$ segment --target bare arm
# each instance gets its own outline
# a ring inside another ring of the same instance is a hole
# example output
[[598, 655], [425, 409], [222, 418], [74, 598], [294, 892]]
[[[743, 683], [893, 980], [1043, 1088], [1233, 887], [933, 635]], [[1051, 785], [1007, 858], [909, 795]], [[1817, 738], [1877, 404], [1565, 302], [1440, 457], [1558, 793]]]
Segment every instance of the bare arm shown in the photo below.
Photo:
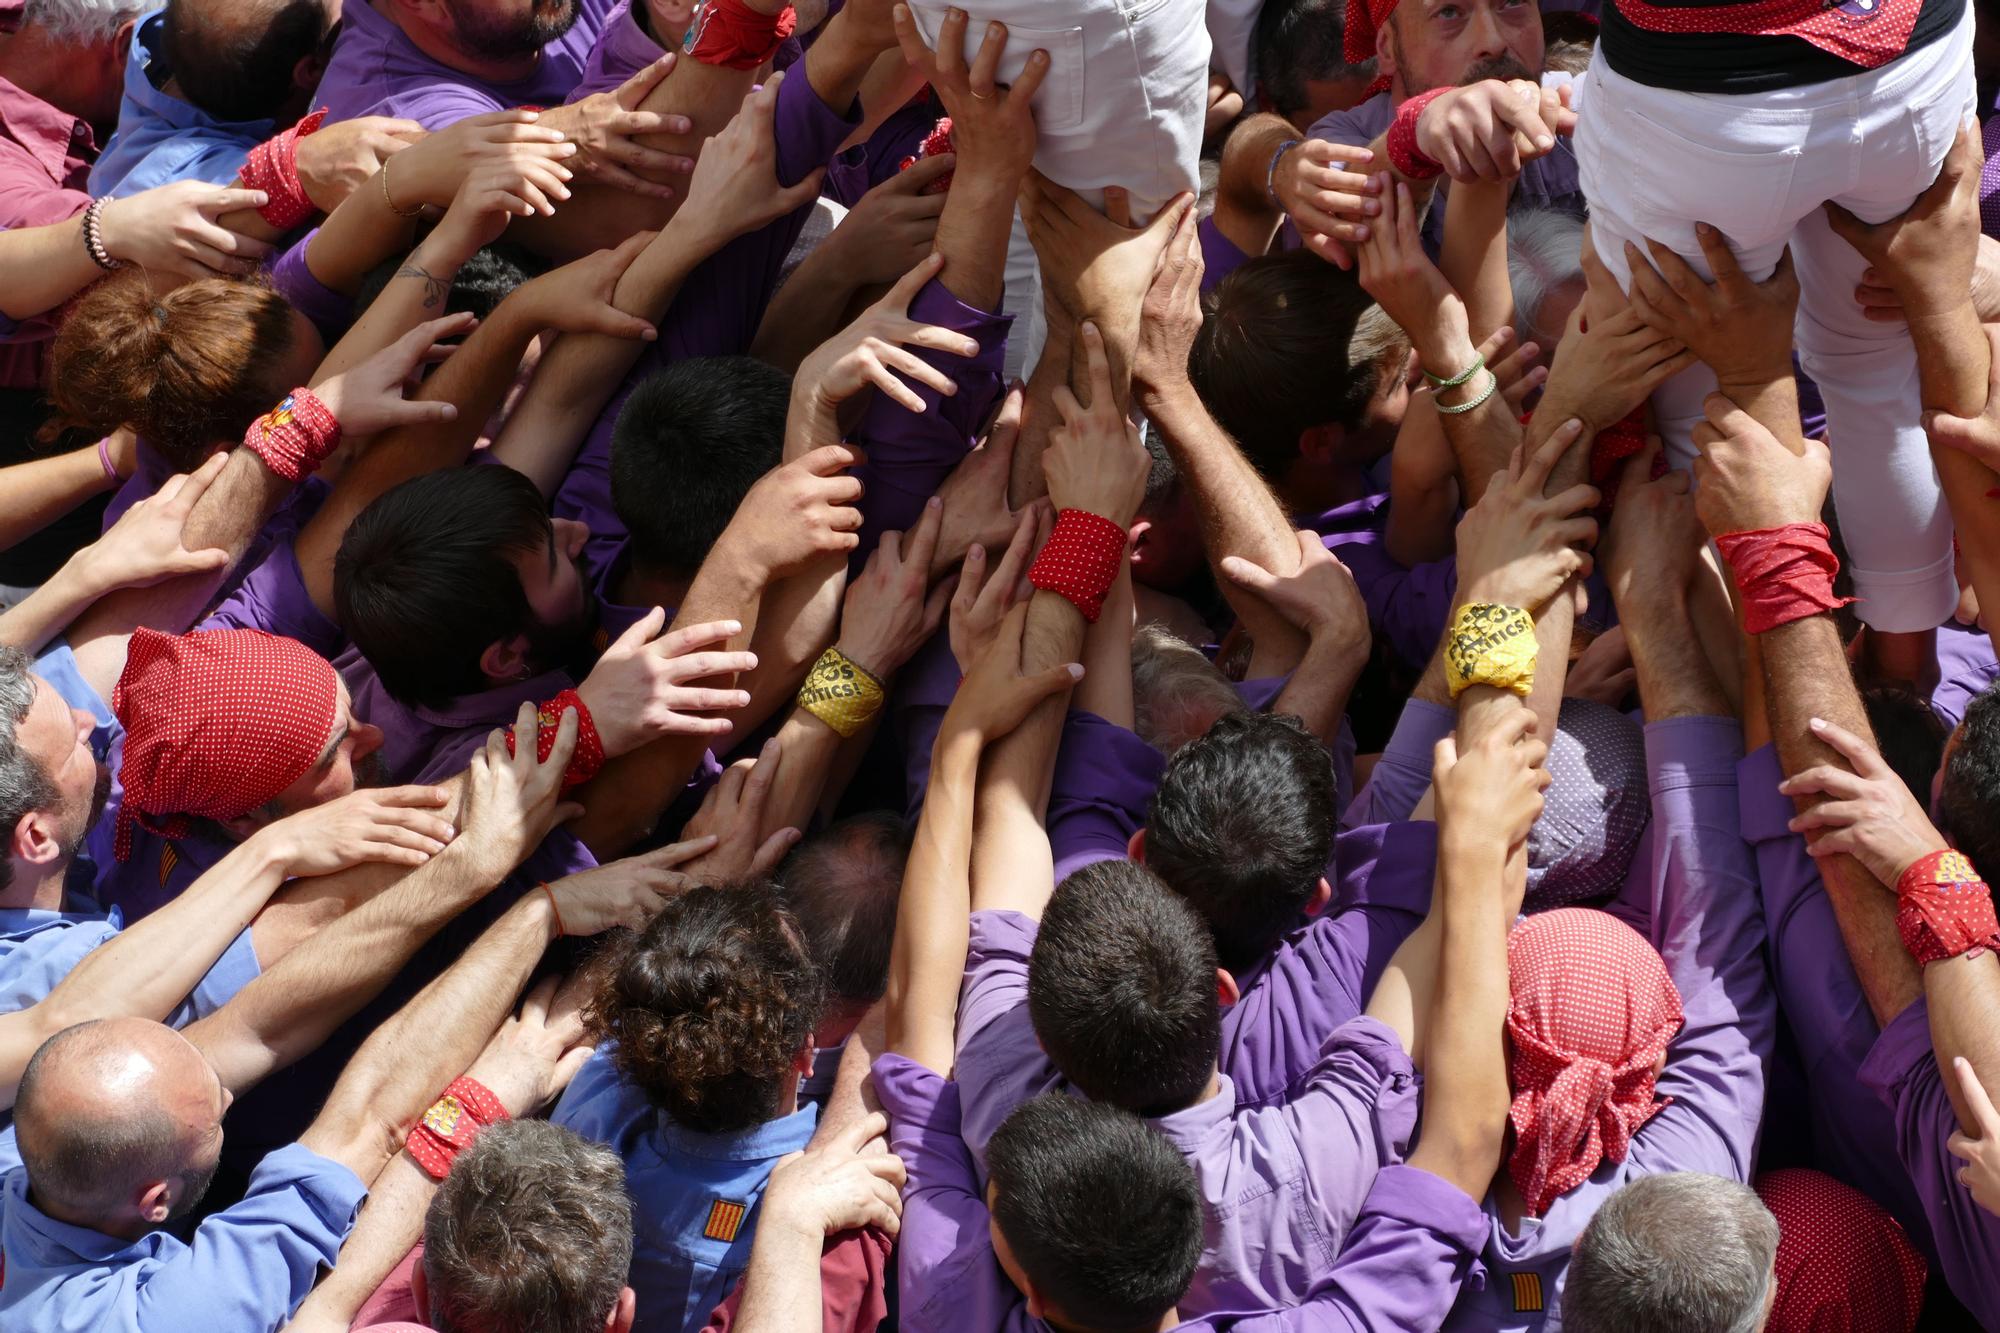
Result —
[[886, 997], [886, 1047], [948, 1078], [953, 1065], [957, 1003], [968, 945], [975, 789], [978, 785], [982, 738], [959, 731], [941, 731], [933, 748], [931, 777], [905, 873], [892, 951]]
[[[63, 454], [27, 461], [0, 470], [0, 493], [6, 496], [5, 506], [0, 508], [0, 552], [39, 532], [92, 497], [118, 487], [120, 480], [105, 473], [96, 445]], [[19, 233], [0, 231], [0, 237]]]

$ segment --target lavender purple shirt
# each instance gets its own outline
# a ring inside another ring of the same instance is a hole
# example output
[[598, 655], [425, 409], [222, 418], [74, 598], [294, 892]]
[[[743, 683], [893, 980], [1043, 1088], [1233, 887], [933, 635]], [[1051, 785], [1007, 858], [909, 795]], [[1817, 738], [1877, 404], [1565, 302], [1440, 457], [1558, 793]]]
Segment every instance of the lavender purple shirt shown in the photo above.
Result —
[[[977, 1167], [961, 1136], [961, 1087], [898, 1054], [881, 1056], [872, 1068], [875, 1090], [890, 1120], [889, 1144], [907, 1166], [904, 1225], [897, 1251], [901, 1324], [906, 1333], [1043, 1330], [992, 1254], [990, 1220]], [[1242, 1333], [1431, 1330], [1441, 1321], [1485, 1233], [1485, 1217], [1471, 1199], [1438, 1177], [1414, 1168], [1391, 1164], [1375, 1175], [1335, 1260], [1321, 1269], [1295, 1309], [1249, 1307], [1212, 1311], [1175, 1326], [1179, 1329]], [[1178, 1311], [1193, 1314], [1193, 1288]]]
[[[1396, 1036], [1376, 1020], [1362, 1016], [1339, 1027], [1323, 1042], [1317, 1062], [1295, 1093], [1278, 1106], [1239, 1107], [1231, 1077], [1220, 1073], [1215, 1096], [1147, 1122], [1182, 1150], [1194, 1169], [1205, 1205], [1204, 1254], [1180, 1311], [1185, 1315], [1280, 1309], [1300, 1304], [1335, 1258], [1379, 1168], [1401, 1160], [1417, 1122], [1417, 1077]], [[966, 975], [960, 1002], [956, 1065], [965, 1145], [983, 1172], [985, 1146], [1010, 1111], [1031, 1097], [1068, 1087], [1037, 1042], [1026, 1004], [1028, 962], [1038, 924], [1020, 913], [985, 911], [972, 914]]]
[[1388, 554], [1384, 540], [1390, 496], [1385, 491], [1319, 513], [1298, 515], [1295, 522], [1319, 533], [1327, 546], [1353, 574], [1368, 611], [1370, 623], [1411, 670], [1423, 670], [1435, 650], [1450, 614], [1455, 594], [1456, 568], [1452, 558], [1405, 567]]
[[1962, 719], [1971, 699], [1984, 692], [2000, 675], [2000, 661], [1996, 661], [1992, 638], [1983, 631], [1949, 622], [1937, 633], [1936, 653], [1940, 671], [1940, 681], [1931, 698], [1933, 710], [1949, 725], [1955, 727]]
[[[1649, 1174], [1694, 1170], [1748, 1183], [1763, 1109], [1764, 1069], [1775, 1040], [1775, 1006], [1763, 962], [1764, 924], [1756, 893], [1756, 867], [1740, 830], [1736, 783], [1742, 736], [1734, 718], [1686, 717], [1650, 724], [1645, 735], [1654, 814], [1622, 891], [1607, 910], [1643, 934], [1657, 949], [1681, 996], [1686, 1023], [1671, 1044], [1656, 1090], [1670, 1102], [1638, 1130], [1622, 1163], [1605, 1161], [1589, 1179], [1558, 1198], [1541, 1218], [1524, 1218], [1517, 1234], [1509, 1234], [1490, 1195], [1485, 1206], [1492, 1226], [1474, 1280], [1465, 1284], [1445, 1329], [1496, 1333], [1559, 1327], [1562, 1286], [1574, 1243], [1601, 1203], [1630, 1181]], [[1541, 1294], [1533, 1309], [1516, 1309], [1518, 1296], [1530, 1285]], [[1535, 1276], [1533, 1285], [1512, 1280], [1523, 1273]]]
[[1889, 1140], [1923, 1203], [1937, 1257], [1951, 1290], [1985, 1328], [2000, 1328], [2000, 1283], [1994, 1276], [2000, 1262], [2000, 1219], [1980, 1207], [1956, 1175], [1963, 1163], [1946, 1151], [1945, 1142], [1958, 1126], [1934, 1057], [1926, 999], [1920, 999], [1890, 1021], [1859, 1069], [1860, 1081], [1893, 1112], [1894, 1134]]
[[366, 0], [356, 0], [343, 8], [340, 33], [316, 94], [317, 103], [329, 109], [329, 120], [338, 121], [366, 115], [405, 117], [434, 132], [469, 116], [524, 105], [548, 106], [563, 103], [579, 82], [611, 9], [611, 0], [575, 0], [580, 14], [568, 33], [545, 46], [534, 71], [528, 78], [509, 84], [488, 84], [424, 54], [393, 21]]

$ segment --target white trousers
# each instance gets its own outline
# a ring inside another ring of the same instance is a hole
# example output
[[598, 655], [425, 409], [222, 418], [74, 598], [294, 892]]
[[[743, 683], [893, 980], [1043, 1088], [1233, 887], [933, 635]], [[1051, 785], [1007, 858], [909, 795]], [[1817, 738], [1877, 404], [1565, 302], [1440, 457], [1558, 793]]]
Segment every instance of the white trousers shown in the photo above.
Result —
[[[1053, 181], [1079, 192], [1099, 207], [1107, 185], [1129, 190], [1134, 219], [1149, 219], [1176, 194], [1197, 189], [1210, 48], [1203, 0], [1083, 0], [1069, 5], [1043, 0], [959, 0], [969, 16], [965, 56], [969, 63], [984, 40], [986, 23], [998, 20], [1008, 26], [1009, 37], [999, 81], [1013, 82], [1033, 49], [1048, 51], [1051, 67], [1034, 101], [1038, 138], [1035, 166]], [[1006, 275], [1006, 309], [1018, 317], [1006, 360], [1009, 375], [1022, 375], [1045, 338], [1034, 253], [1017, 217], [1010, 243]], [[926, 41], [935, 46], [946, 0], [910, 0], [913, 16]]]
[[[1802, 290], [1795, 334], [1801, 359], [1824, 397], [1833, 462], [1833, 494], [1863, 620], [1881, 631], [1920, 631], [1943, 623], [1956, 605], [1950, 518], [1920, 422], [1921, 402], [1914, 349], [1903, 325], [1868, 322], [1853, 296], [1867, 262], [1832, 231], [1821, 204], [1834, 200], [1871, 224], [1898, 216], [1934, 181], [1961, 123], [1975, 108], [1970, 7], [1952, 34], [1879, 69], [1804, 87], [1747, 95], [1694, 94], [1654, 88], [1623, 78], [1593, 56], [1575, 142], [1597, 253], [1622, 285], [1629, 276], [1622, 244], [1659, 240], [1708, 277], [1693, 230], [1696, 220], [1714, 224], [1728, 239], [1748, 275], [1762, 280], [1789, 244]], [[1691, 434], [1716, 379], [1700, 365], [1662, 386], [1652, 401], [1672, 460], [1683, 467], [1694, 457]]]

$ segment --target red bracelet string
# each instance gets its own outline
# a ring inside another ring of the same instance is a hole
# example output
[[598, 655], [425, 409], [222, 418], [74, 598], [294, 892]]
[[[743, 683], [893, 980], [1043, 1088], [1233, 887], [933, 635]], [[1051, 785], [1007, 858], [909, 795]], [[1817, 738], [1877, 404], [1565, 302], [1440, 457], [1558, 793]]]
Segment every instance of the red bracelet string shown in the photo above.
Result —
[[1385, 147], [1391, 164], [1400, 175], [1411, 180], [1427, 180], [1442, 174], [1443, 166], [1418, 148], [1417, 123], [1424, 109], [1433, 101], [1452, 89], [1445, 87], [1431, 90], [1407, 100], [1398, 108], [1387, 134]]
[[[606, 756], [599, 734], [589, 711], [575, 690], [567, 688], [538, 706], [537, 758], [545, 761], [552, 750], [564, 711], [573, 709], [578, 715], [579, 725], [576, 748], [565, 770], [562, 787], [565, 791], [589, 781], [603, 766]], [[506, 736], [509, 755], [515, 754], [515, 737], [511, 728]]]
[[341, 426], [331, 411], [312, 391], [302, 387], [293, 390], [276, 408], [253, 421], [245, 433], [244, 446], [261, 459], [274, 475], [296, 484], [313, 473], [341, 442]]
[[2000, 928], [1990, 891], [1966, 857], [1954, 850], [1942, 850], [1922, 857], [1902, 873], [1896, 886], [1898, 898], [1897, 924], [1904, 946], [1921, 966], [1981, 949], [2000, 949]]
[[1855, 599], [1835, 596], [1832, 584], [1840, 566], [1831, 548], [1829, 529], [1821, 523], [1795, 523], [1773, 528], [1722, 535], [1716, 539], [1717, 549], [1730, 566], [1743, 599], [1744, 629], [1753, 635], [1849, 604]]
[[707, 65], [739, 70], [754, 69], [770, 59], [796, 28], [796, 12], [789, 6], [775, 16], [749, 9], [741, 0], [708, 0], [701, 7], [685, 40], [685, 49], [694, 60]]
[[497, 1097], [485, 1086], [465, 1075], [454, 1080], [406, 1137], [406, 1147], [418, 1164], [435, 1180], [445, 1179], [453, 1161], [485, 1128], [511, 1119]]
[[1119, 572], [1127, 544], [1127, 532], [1113, 521], [1082, 509], [1061, 509], [1050, 536], [1028, 572], [1031, 584], [1036, 588], [1057, 593], [1071, 602], [1089, 623], [1095, 623], [1101, 613], [1103, 600]]
[[296, 166], [298, 140], [318, 130], [328, 114], [325, 107], [305, 117], [290, 128], [251, 149], [240, 175], [246, 187], [265, 191], [269, 201], [257, 211], [264, 220], [282, 231], [289, 231], [312, 217], [317, 210], [301, 183]]
[[[1591, 484], [1598, 488], [1603, 498], [1598, 511], [1600, 523], [1611, 514], [1625, 461], [1646, 449], [1648, 433], [1646, 429], [1645, 409], [1643, 404], [1621, 420], [1595, 435], [1591, 443], [1589, 465]], [[1651, 478], [1655, 480], [1669, 470], [1663, 452], [1655, 458]]]

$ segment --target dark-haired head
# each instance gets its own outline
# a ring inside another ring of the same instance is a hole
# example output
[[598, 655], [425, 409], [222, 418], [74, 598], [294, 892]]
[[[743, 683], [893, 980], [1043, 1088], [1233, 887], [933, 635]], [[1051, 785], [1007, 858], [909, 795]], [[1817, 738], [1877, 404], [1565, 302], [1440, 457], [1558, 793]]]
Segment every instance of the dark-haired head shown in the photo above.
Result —
[[293, 120], [304, 111], [308, 94], [318, 85], [338, 11], [323, 0], [168, 0], [159, 51], [183, 98], [219, 121]]
[[1343, 53], [1347, 0], [1273, 0], [1259, 10], [1254, 37], [1255, 66], [1259, 94], [1264, 105], [1303, 130], [1330, 113], [1352, 107], [1365, 99], [1376, 72], [1373, 60], [1350, 66]]
[[1944, 747], [1951, 730], [1932, 708], [1929, 699], [1903, 683], [1874, 685], [1861, 690], [1861, 698], [1881, 756], [1919, 802], [1926, 801], [1943, 760]]
[[429, 706], [563, 664], [588, 638], [595, 611], [574, 560], [588, 531], [570, 520], [551, 520], [541, 493], [525, 476], [502, 465], [449, 468], [409, 480], [381, 495], [357, 516], [344, 536], [335, 560], [335, 601], [341, 626], [395, 698]]
[[2000, 882], [2000, 685], [1994, 685], [1969, 702], [1959, 727], [1953, 732], [1948, 743], [1935, 804], [1938, 828], [1965, 855], [1989, 885]]
[[1302, 498], [1313, 473], [1366, 466], [1388, 452], [1407, 406], [1407, 336], [1360, 287], [1357, 279], [1304, 250], [1250, 260], [1228, 276], [1205, 298], [1206, 315], [1192, 349], [1189, 374], [1203, 401], [1262, 475], [1283, 493], [1297, 490]]
[[871, 811], [840, 820], [802, 842], [776, 871], [781, 897], [798, 922], [811, 955], [825, 976], [829, 1005], [825, 1028], [840, 1027], [840, 1032], [821, 1031], [822, 1044], [832, 1044], [884, 994], [904, 870], [910, 849], [910, 833], [901, 817], [888, 811]]
[[1057, 1070], [1088, 1096], [1147, 1116], [1163, 1115], [1198, 1102], [1213, 1081], [1220, 1045], [1220, 1009], [1215, 945], [1206, 923], [1146, 867], [1127, 860], [1108, 860], [1079, 868], [1058, 886], [1043, 915], [1030, 958], [1027, 1005], [1035, 1032]]
[[234, 447], [254, 419], [275, 407], [293, 388], [307, 383], [325, 353], [322, 341], [314, 326], [266, 284], [222, 277], [190, 281], [156, 296], [147, 274], [135, 269], [112, 275], [83, 294], [60, 327], [51, 356], [48, 391], [60, 414], [44, 434], [78, 426], [102, 432], [129, 425], [177, 470], [194, 471], [217, 447]]
[[675, 897], [645, 931], [613, 947], [587, 1017], [594, 1039], [616, 1042], [615, 1060], [622, 1075], [676, 1123], [698, 1132], [721, 1133], [750, 1128], [785, 1112], [786, 1092], [812, 1064], [812, 1036], [824, 1008], [824, 983], [798, 924], [772, 883], [760, 882], [728, 887], [699, 886]]
[[1335, 788], [1331, 757], [1294, 717], [1244, 712], [1222, 716], [1201, 738], [1186, 745], [1171, 760], [1150, 804], [1142, 852], [1147, 866], [1200, 913], [1213, 930], [1221, 966], [1238, 973], [1255, 966], [1322, 894], [1333, 843]]
[[989, 1194], [997, 1258], [1027, 1300], [1030, 1315], [1067, 1327], [1105, 1333], [1155, 1329], [1184, 1295], [1202, 1251], [1202, 1204], [1195, 1176], [1180, 1150], [1127, 1111], [1052, 1092], [1016, 1107], [988, 1144]]
[[[523, 247], [502, 241], [476, 251], [453, 275], [440, 315], [469, 313], [484, 321], [520, 284], [549, 270], [549, 262]], [[403, 265], [408, 255], [399, 255], [381, 263], [364, 278], [354, 300], [355, 310], [363, 310], [373, 303]]]
[[613, 507], [631, 535], [630, 552], [634, 565], [648, 576], [691, 578], [753, 484], [781, 462], [790, 384], [784, 373], [749, 356], [729, 356], [680, 360], [644, 379], [627, 399], [615, 422], [612, 447]]

